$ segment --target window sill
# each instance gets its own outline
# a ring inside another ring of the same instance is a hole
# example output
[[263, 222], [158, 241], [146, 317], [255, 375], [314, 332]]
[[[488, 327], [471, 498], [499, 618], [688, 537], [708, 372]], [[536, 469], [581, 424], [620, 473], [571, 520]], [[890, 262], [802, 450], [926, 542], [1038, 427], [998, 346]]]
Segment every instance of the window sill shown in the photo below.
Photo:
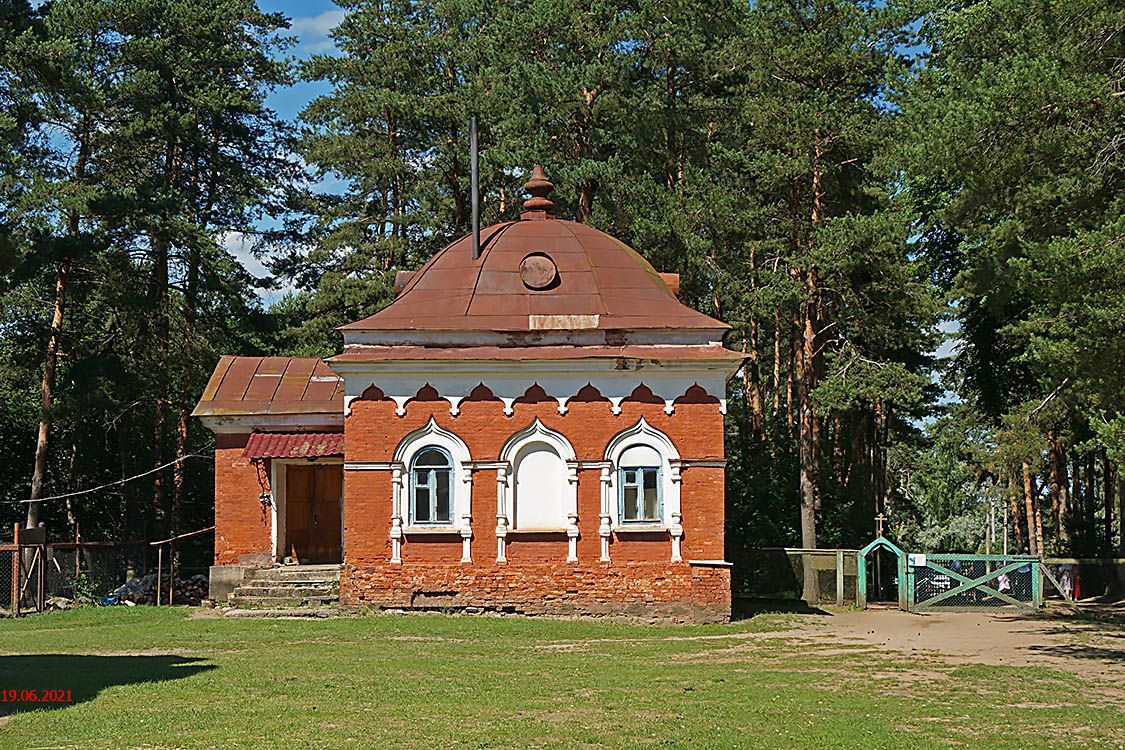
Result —
[[619, 525], [614, 527], [614, 532], [618, 534], [641, 533], [670, 533], [670, 527], [660, 524], [630, 524], [628, 525]]
[[507, 535], [547, 535], [566, 534], [568, 529], [564, 528], [511, 528], [507, 529]]
[[451, 526], [409, 526], [402, 529], [403, 533], [408, 536], [415, 535], [460, 535], [462, 528]]

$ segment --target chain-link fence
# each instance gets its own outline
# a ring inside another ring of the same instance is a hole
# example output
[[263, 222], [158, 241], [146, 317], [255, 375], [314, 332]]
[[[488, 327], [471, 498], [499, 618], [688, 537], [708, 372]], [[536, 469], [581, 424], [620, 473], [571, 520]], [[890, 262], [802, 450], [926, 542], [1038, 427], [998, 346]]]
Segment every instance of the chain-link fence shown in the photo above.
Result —
[[[736, 581], [737, 596], [752, 599], [787, 600], [803, 600], [810, 604], [834, 603], [840, 606], [856, 602], [857, 579], [856, 550], [777, 548], [763, 548], [748, 551]], [[814, 589], [806, 593], [804, 584], [807, 566]]]
[[155, 565], [149, 544], [143, 542], [125, 543], [77, 543], [69, 542], [48, 545], [46, 553], [46, 589], [49, 597], [61, 597], [81, 602], [97, 601], [127, 580], [144, 574], [150, 565]]
[[0, 617], [10, 616], [13, 612], [12, 599], [12, 588], [13, 558], [17, 553], [15, 549], [2, 548], [0, 552]]
[[1038, 607], [1041, 595], [1038, 559], [1024, 556], [1002, 556], [944, 554], [909, 555], [907, 576], [911, 610], [969, 610]]

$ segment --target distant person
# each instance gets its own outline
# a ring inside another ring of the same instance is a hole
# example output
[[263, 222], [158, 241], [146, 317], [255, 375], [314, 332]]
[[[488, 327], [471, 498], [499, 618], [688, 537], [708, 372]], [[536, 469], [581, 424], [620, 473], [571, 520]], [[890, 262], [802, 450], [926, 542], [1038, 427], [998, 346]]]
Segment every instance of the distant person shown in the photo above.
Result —
[[1071, 600], [1074, 598], [1074, 574], [1073, 565], [1069, 564], [1064, 564], [1060, 566], [1059, 580], [1059, 584], [1061, 591], [1066, 599]]

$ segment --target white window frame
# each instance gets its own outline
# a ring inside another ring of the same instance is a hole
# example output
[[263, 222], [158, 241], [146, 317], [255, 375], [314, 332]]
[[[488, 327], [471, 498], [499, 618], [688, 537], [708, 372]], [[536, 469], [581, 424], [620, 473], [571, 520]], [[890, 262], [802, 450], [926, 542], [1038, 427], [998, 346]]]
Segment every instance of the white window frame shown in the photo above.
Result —
[[[605, 459], [609, 464], [608, 476], [603, 479], [603, 515], [608, 516], [610, 527], [615, 530], [672, 530], [677, 527], [681, 516], [679, 454], [672, 440], [664, 433], [648, 424], [643, 417], [632, 426], [614, 436], [607, 445]], [[652, 448], [660, 457], [660, 480], [661, 518], [657, 523], [624, 522], [621, 517], [620, 460], [626, 450], [638, 444]]]
[[470, 466], [471, 456], [466, 443], [453, 432], [442, 427], [431, 417], [426, 425], [409, 433], [401, 440], [394, 453], [394, 461], [403, 468], [403, 481], [394, 482], [393, 522], [412, 524], [413, 464], [415, 456], [426, 448], [434, 446], [444, 449], [452, 460], [451, 485], [451, 519], [449, 523], [427, 523], [406, 526], [404, 530], [469, 530], [471, 523], [472, 479]]
[[[498, 506], [498, 517], [502, 517], [505, 528], [515, 517], [515, 480], [517, 467], [512, 463], [523, 447], [535, 443], [544, 443], [553, 449], [567, 466], [567, 481], [563, 493], [563, 518], [559, 519], [559, 527], [551, 529], [534, 529], [528, 531], [568, 531], [572, 528], [577, 529], [578, 498], [577, 481], [577, 459], [573, 447], [564, 435], [546, 426], [537, 417], [531, 424], [509, 437], [500, 452], [500, 460], [504, 466], [507, 481], [500, 485], [502, 489]], [[513, 531], [520, 531], [517, 526]]]
[[[662, 466], [632, 465], [618, 467], [618, 516], [622, 525], [631, 526], [663, 523], [663, 488], [662, 484], [664, 472]], [[657, 516], [652, 518], [627, 519], [625, 511], [625, 489], [631, 485], [637, 489], [638, 508], [644, 508], [644, 485], [643, 472], [656, 472]], [[626, 483], [625, 472], [637, 472], [639, 475], [633, 484]], [[639, 445], [633, 442], [630, 447]]]
[[[415, 454], [409, 467], [408, 511], [410, 515], [408, 524], [428, 527], [452, 525], [454, 518], [454, 463], [452, 457], [444, 447], [433, 444], [421, 447]], [[416, 472], [421, 469], [417, 465], [418, 457], [430, 449], [443, 456], [449, 464], [444, 467], [430, 466], [420, 467], [424, 470], [431, 472], [431, 477], [436, 475], [437, 471], [448, 472], [449, 477], [448, 486], [448, 510], [450, 518], [446, 520], [437, 519], [437, 487], [436, 482], [428, 482], [427, 489], [430, 494], [429, 504], [430, 508], [431, 520], [419, 521], [416, 516], [416, 502], [415, 493], [418, 488]]]

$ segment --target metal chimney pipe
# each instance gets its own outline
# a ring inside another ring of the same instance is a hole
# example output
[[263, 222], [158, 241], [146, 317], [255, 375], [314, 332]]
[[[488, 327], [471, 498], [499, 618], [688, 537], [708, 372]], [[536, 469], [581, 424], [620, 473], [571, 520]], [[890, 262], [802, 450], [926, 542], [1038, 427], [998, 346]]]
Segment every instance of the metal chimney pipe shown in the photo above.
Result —
[[474, 260], [479, 259], [481, 250], [480, 239], [479, 175], [477, 117], [472, 115], [471, 122], [470, 142], [471, 160], [471, 185], [472, 241], [472, 256]]

